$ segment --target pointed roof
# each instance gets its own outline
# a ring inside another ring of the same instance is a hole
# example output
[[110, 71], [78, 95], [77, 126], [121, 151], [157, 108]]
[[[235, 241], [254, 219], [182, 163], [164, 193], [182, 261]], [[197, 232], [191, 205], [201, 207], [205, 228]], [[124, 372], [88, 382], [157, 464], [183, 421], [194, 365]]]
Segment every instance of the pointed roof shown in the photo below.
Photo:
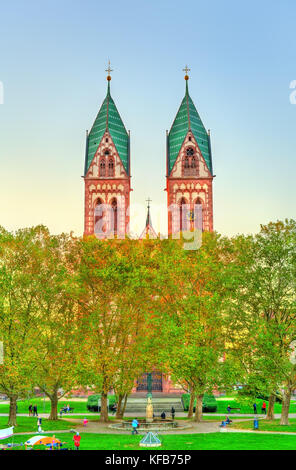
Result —
[[125, 127], [115, 104], [111, 96], [110, 89], [110, 82], [111, 78], [108, 74], [107, 78], [108, 82], [107, 94], [96, 117], [94, 124], [87, 138], [87, 143], [85, 165], [85, 175], [86, 175], [98, 147], [106, 130], [108, 130], [114, 143], [123, 165], [128, 175], [129, 175], [129, 135]]
[[213, 174], [212, 169], [212, 162], [210, 141], [210, 137], [204, 126], [197, 110], [189, 94], [188, 87], [188, 75], [185, 76], [186, 84], [185, 96], [182, 101], [168, 136], [168, 172], [170, 173], [175, 163], [184, 140], [188, 132], [191, 131], [201, 151], [203, 157], [211, 174]]
[[140, 237], [140, 241], [141, 240], [145, 238], [152, 239], [156, 239], [157, 237], [157, 235], [152, 225], [152, 222], [150, 212], [150, 200], [148, 197], [147, 215], [146, 220], [146, 224], [145, 228], [142, 233]]

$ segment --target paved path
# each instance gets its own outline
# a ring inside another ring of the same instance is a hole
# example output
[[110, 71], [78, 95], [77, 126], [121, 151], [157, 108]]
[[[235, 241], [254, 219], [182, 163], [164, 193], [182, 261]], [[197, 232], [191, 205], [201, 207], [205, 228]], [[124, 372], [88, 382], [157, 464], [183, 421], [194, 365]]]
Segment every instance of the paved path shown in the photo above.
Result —
[[[227, 416], [228, 415], [231, 417], [254, 418], [254, 413], [247, 414], [231, 413], [224, 412], [226, 413], [203, 413], [203, 417], [209, 417], [213, 416], [218, 418]], [[86, 417], [91, 416], [95, 416], [95, 413], [91, 413], [87, 412], [85, 413], [82, 412], [78, 413], [63, 414], [62, 418], [69, 418], [77, 416], [81, 416]], [[186, 418], [188, 413], [182, 412], [178, 412], [174, 415], [177, 417], [182, 417]], [[48, 418], [49, 413], [39, 413], [39, 417], [44, 418]], [[17, 413], [17, 416], [24, 417], [28, 417], [28, 413]], [[136, 413], [129, 413], [125, 413], [125, 417], [134, 417]], [[142, 413], [137, 413], [136, 415], [138, 418], [147, 416], [144, 412]], [[296, 418], [296, 413], [289, 413], [289, 418]], [[8, 413], [0, 413], [0, 417], [8, 416]], [[265, 418], [265, 414], [256, 414], [260, 418]], [[279, 419], [281, 415], [280, 413], [274, 415], [276, 419]], [[112, 414], [109, 414], [109, 418], [113, 416]], [[168, 417], [171, 414], [167, 413]]]

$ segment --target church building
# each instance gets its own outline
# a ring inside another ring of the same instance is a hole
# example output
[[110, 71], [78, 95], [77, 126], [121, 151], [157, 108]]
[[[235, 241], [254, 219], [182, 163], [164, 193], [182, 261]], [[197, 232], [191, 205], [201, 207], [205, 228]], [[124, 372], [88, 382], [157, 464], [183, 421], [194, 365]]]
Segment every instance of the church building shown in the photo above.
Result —
[[[84, 235], [95, 235], [101, 239], [117, 237], [122, 238], [129, 234], [129, 213], [131, 185], [130, 162], [130, 134], [125, 127], [110, 92], [111, 70], [109, 62], [107, 81], [107, 93], [90, 131], [86, 137], [85, 167], [84, 171], [85, 193]], [[188, 74], [189, 70], [186, 65], [185, 72], [185, 94], [169, 132], [166, 136], [166, 184], [168, 213], [168, 236], [173, 238], [184, 231], [213, 231], [213, 193], [212, 189], [213, 175], [210, 131], [206, 131], [198, 112], [189, 94], [188, 82], [189, 78]], [[143, 374], [134, 387], [133, 392], [146, 392], [149, 380], [153, 392], [168, 394], [184, 393], [182, 389], [171, 381], [171, 378], [158, 371]], [[139, 239], [156, 239], [157, 235], [152, 225], [150, 210], [150, 200], [148, 200], [148, 210], [145, 228]]]

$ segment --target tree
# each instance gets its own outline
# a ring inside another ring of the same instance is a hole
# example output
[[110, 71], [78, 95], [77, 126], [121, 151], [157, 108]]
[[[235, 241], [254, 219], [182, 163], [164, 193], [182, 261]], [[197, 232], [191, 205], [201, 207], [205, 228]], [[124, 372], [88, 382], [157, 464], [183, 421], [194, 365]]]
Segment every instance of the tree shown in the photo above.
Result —
[[[261, 227], [260, 233], [253, 237], [239, 237], [235, 242], [238, 254], [236, 262], [238, 268], [236, 275], [238, 282], [235, 300], [230, 311], [230, 316], [232, 320], [233, 342], [237, 345], [236, 352], [245, 368], [247, 380], [252, 382], [252, 388], [274, 397], [278, 389], [282, 389], [283, 404], [280, 424], [284, 425], [288, 424], [288, 415], [292, 390], [296, 388], [296, 373], [295, 364], [290, 360], [291, 350], [291, 343], [296, 339], [296, 296], [295, 292], [296, 270], [296, 223], [291, 219], [284, 222], [271, 223]], [[273, 417], [272, 406], [268, 416]], [[272, 397], [271, 404], [275, 401]], [[236, 334], [241, 331], [241, 335]]]
[[38, 243], [39, 237], [44, 228], [40, 226], [35, 228], [19, 230], [15, 235], [1, 229], [0, 234], [0, 339], [3, 343], [4, 355], [4, 360], [0, 367], [0, 390], [10, 398], [10, 405], [8, 425], [17, 426], [16, 413], [17, 399], [26, 396], [33, 386], [35, 369], [34, 356], [37, 349], [39, 340], [37, 332], [38, 308], [37, 302], [38, 290], [38, 284], [35, 279], [40, 267], [40, 255]]
[[227, 298], [228, 292], [227, 279], [227, 264], [223, 252], [223, 242], [216, 234], [204, 233], [202, 247], [197, 251], [185, 251], [177, 241], [163, 242], [163, 248], [160, 252], [154, 288], [158, 293], [158, 301], [155, 306], [154, 331], [161, 331], [161, 335], [156, 336], [155, 340], [159, 353], [159, 362], [171, 374], [173, 379], [184, 387], [191, 388], [191, 411], [195, 397], [197, 400], [195, 420], [199, 422], [202, 418], [202, 400], [204, 394], [219, 386], [222, 376], [222, 370], [225, 366], [223, 359], [225, 348], [225, 329], [223, 313], [223, 304]]
[[78, 372], [77, 367], [78, 352], [80, 348], [81, 339], [77, 319], [77, 305], [73, 291], [74, 274], [72, 270], [72, 257], [75, 253], [76, 240], [66, 235], [54, 236], [44, 231], [41, 243], [41, 253], [42, 261], [37, 278], [39, 286], [37, 297], [39, 317], [38, 323], [39, 347], [35, 354], [36, 370], [36, 381], [39, 388], [47, 395], [51, 403], [50, 420], [58, 420], [58, 400], [71, 390], [77, 383]]
[[130, 390], [141, 366], [143, 349], [141, 345], [145, 340], [145, 303], [141, 302], [144, 298], [143, 282], [145, 269], [140, 260], [139, 242], [127, 240], [118, 242], [118, 240], [100, 241], [93, 237], [88, 237], [78, 242], [77, 273], [77, 300], [79, 305], [80, 327], [83, 332], [84, 339], [81, 349], [80, 359], [82, 368], [81, 376], [86, 384], [94, 386], [97, 391], [101, 393], [101, 421], [107, 422], [108, 418], [107, 403], [107, 394], [113, 387], [117, 390], [120, 408], [122, 400]]

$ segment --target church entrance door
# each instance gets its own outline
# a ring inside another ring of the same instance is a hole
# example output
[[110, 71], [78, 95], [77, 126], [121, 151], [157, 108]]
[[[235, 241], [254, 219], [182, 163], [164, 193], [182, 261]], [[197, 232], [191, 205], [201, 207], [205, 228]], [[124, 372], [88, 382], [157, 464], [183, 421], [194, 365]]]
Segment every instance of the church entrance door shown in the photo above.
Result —
[[[152, 381], [152, 392], [162, 392], [162, 373], [157, 371], [151, 373]], [[144, 373], [138, 380], [137, 383], [137, 391], [148, 391], [148, 373]]]

